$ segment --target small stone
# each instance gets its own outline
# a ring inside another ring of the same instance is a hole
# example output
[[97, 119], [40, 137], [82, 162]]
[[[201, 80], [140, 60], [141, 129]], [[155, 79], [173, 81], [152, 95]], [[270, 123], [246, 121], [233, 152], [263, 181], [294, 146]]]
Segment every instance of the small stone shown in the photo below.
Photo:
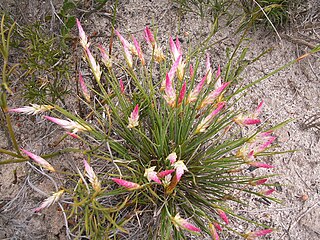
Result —
[[309, 198], [307, 194], [303, 194], [300, 196], [300, 200], [304, 202], [306, 202], [308, 199]]

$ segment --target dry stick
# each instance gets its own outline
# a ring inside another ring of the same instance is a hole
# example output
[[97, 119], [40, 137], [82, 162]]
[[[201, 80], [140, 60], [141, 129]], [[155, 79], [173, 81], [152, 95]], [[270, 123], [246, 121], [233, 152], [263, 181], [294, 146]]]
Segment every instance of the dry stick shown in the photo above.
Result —
[[297, 38], [295, 38], [289, 35], [285, 34], [281, 34], [282, 37], [287, 40], [292, 41], [290, 42], [295, 43], [300, 45], [304, 45], [310, 48], [311, 49], [313, 49], [317, 46], [315, 45], [310, 43], [304, 40]]

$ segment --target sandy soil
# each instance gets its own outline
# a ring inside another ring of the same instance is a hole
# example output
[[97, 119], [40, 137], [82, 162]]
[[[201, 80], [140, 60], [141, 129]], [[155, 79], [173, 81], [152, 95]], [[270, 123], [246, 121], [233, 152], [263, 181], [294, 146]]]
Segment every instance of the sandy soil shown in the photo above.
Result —
[[[280, 175], [272, 180], [283, 185], [274, 195], [283, 201], [282, 205], [273, 203], [268, 206], [253, 199], [249, 199], [249, 207], [238, 211], [267, 223], [278, 230], [265, 239], [314, 240], [320, 239], [320, 163], [320, 69], [319, 54], [306, 59], [260, 83], [257, 87], [250, 89], [244, 101], [248, 109], [253, 108], [261, 98], [266, 102], [263, 117], [267, 123], [275, 124], [288, 119], [294, 119], [287, 126], [277, 131], [279, 150], [297, 150], [297, 151], [273, 157], [269, 160], [276, 166], [275, 172]], [[54, 190], [54, 186], [47, 178], [39, 177], [27, 163], [1, 166], [0, 171], [0, 239], [65, 239], [65, 228], [62, 214], [53, 207], [39, 214], [33, 214], [32, 210], [43, 198], [42, 194], [34, 190], [33, 185], [47, 193]], [[248, 68], [243, 74], [244, 82], [250, 82], [307, 52], [311, 46], [320, 43], [319, 16], [319, 1], [305, 1], [306, 12], [292, 24], [279, 32], [281, 39], [269, 28], [260, 27], [249, 34], [251, 41], [246, 43], [249, 48], [248, 60], [271, 47], [271, 51]], [[190, 46], [196, 46], [198, 41], [207, 37], [212, 25], [210, 14], [203, 19], [192, 13], [182, 14], [172, 1], [119, 0], [117, 28], [124, 34], [133, 34], [142, 41], [144, 26], [153, 24], [157, 25], [161, 44], [167, 45], [169, 36], [177, 36], [183, 40], [182, 46], [185, 50]], [[37, 153], [50, 152], [48, 144], [32, 129], [35, 123], [46, 131], [46, 125], [37, 119], [23, 118], [15, 121], [15, 128], [19, 130], [19, 141], [25, 146], [35, 146]], [[49, 1], [22, 1], [19, 6], [15, 0], [3, 1], [0, 6], [14, 14], [22, 14], [19, 19], [24, 21], [28, 18], [40, 19], [48, 12], [53, 11]], [[224, 38], [226, 39], [209, 50], [214, 64], [223, 66], [226, 61], [225, 48], [234, 48], [240, 36], [232, 34], [237, 24], [224, 28], [225, 21], [221, 21], [222, 28], [214, 37], [214, 41]], [[111, 9], [107, 6], [102, 10], [84, 18], [82, 22], [88, 34], [96, 32], [109, 35], [109, 29]], [[3, 129], [0, 129], [0, 148], [9, 148]], [[62, 1], [54, 1], [53, 5], [57, 10]], [[18, 128], [22, 121], [27, 129]], [[232, 239], [227, 236], [222, 235], [222, 239]], [[106, 41], [104, 37], [96, 41]]]

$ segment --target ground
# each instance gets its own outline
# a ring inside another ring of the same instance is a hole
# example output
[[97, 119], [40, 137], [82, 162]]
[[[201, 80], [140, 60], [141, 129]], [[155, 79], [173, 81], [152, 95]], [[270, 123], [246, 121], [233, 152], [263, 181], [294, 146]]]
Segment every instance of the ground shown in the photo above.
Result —
[[[292, 150], [296, 151], [272, 157], [269, 161], [276, 166], [275, 171], [279, 175], [272, 180], [281, 184], [274, 196], [282, 201], [282, 204], [266, 205], [250, 198], [247, 209], [237, 209], [240, 213], [252, 215], [278, 230], [265, 239], [312, 240], [320, 239], [320, 163], [320, 78], [320, 66], [319, 55], [314, 55], [303, 60], [265, 80], [249, 90], [242, 104], [246, 104], [246, 109], [253, 109], [262, 98], [265, 102], [263, 117], [266, 123], [275, 124], [288, 119], [293, 120], [277, 132], [279, 149], [283, 151]], [[40, 203], [44, 196], [38, 189], [47, 194], [54, 190], [54, 185], [46, 178], [38, 176], [28, 163], [18, 163], [10, 165], [0, 165], [0, 239], [66, 239], [63, 215], [57, 208], [53, 207], [38, 214], [33, 214], [32, 209]], [[319, 2], [315, 0], [300, 3], [304, 8], [303, 14], [298, 15], [291, 24], [278, 31], [279, 37], [272, 28], [259, 25], [249, 33], [250, 40], [246, 44], [249, 49], [247, 59], [252, 59], [267, 49], [272, 48], [270, 52], [249, 67], [242, 75], [245, 82], [250, 82], [264, 75], [307, 52], [320, 42], [320, 30]], [[157, 26], [161, 44], [168, 44], [168, 36], [177, 36], [183, 40], [182, 46], [185, 50], [190, 46], [196, 46], [199, 40], [206, 38], [212, 27], [212, 17], [209, 12], [206, 17], [202, 18], [193, 13], [181, 13], [177, 5], [171, 1], [119, 0], [117, 29], [126, 35], [133, 34], [142, 41], [144, 26], [153, 24]], [[5, 0], [0, 3], [1, 9], [12, 13], [18, 22], [25, 23], [32, 19], [43, 20], [44, 16], [60, 7], [63, 1], [43, 1], [29, 0], [23, 1]], [[18, 137], [23, 146], [32, 146], [37, 153], [50, 152], [50, 137], [46, 137], [44, 141], [38, 130], [34, 130], [35, 123], [40, 125], [43, 132], [47, 131], [40, 119], [23, 117], [15, 121], [14, 127], [18, 132]], [[213, 64], [224, 66], [226, 59], [225, 48], [234, 48], [240, 36], [234, 34], [235, 24], [227, 28], [222, 28], [214, 37], [214, 41], [224, 39], [208, 50], [212, 57]], [[94, 12], [88, 16], [84, 15], [85, 11], [80, 11], [79, 16], [88, 35], [96, 32], [101, 36], [110, 35], [110, 28], [104, 26], [110, 24], [111, 6], [106, 6], [98, 12]], [[4, 129], [0, 129], [0, 148], [8, 148], [9, 144], [6, 139]], [[11, 104], [18, 105], [15, 101], [19, 101], [18, 95], [9, 100]], [[108, 44], [105, 39], [98, 37], [98, 41]], [[23, 123], [26, 129], [18, 128]], [[221, 239], [230, 239], [222, 235]], [[222, 20], [219, 25], [224, 26]], [[91, 2], [87, 1], [89, 7]]]

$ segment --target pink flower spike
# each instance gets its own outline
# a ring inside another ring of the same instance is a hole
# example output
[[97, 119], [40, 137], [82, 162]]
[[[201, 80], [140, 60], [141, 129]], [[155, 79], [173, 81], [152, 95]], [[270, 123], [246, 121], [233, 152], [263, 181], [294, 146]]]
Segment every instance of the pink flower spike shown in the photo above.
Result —
[[149, 183], [150, 181], [154, 181], [158, 183], [159, 184], [161, 184], [161, 182], [157, 175], [157, 171], [156, 173], [155, 170], [156, 166], [152, 166], [154, 167], [151, 167], [147, 169], [145, 169], [145, 171], [144, 176], [148, 179]]
[[253, 118], [247, 118], [242, 121], [242, 125], [251, 125], [260, 124], [261, 122], [261, 120], [256, 118], [255, 119]]
[[220, 240], [219, 236], [216, 229], [215, 225], [211, 223], [209, 223], [209, 229], [211, 236], [213, 239], [214, 240]]
[[170, 216], [171, 219], [174, 225], [177, 229], [178, 231], [181, 228], [188, 230], [192, 232], [199, 232], [201, 231], [200, 228], [197, 227], [187, 221], [187, 220], [180, 217], [179, 213], [174, 217]]
[[209, 93], [207, 97], [203, 100], [198, 108], [200, 109], [208, 105], [213, 103], [216, 99], [225, 89], [225, 88], [229, 86], [230, 82], [227, 82], [225, 83], [216, 89], [214, 90], [210, 93]]
[[73, 133], [75, 133], [79, 131], [89, 131], [92, 129], [88, 126], [85, 126], [81, 125], [78, 123], [74, 121], [70, 120], [64, 120], [48, 116], [45, 116], [43, 117], [50, 121], [59, 125], [63, 128], [69, 130], [73, 130]]
[[251, 166], [261, 168], [265, 168], [269, 169], [270, 168], [274, 168], [274, 166], [264, 163], [258, 162], [249, 162], [248, 164]]
[[264, 102], [263, 99], [258, 105], [258, 106], [254, 114], [255, 114], [255, 116], [261, 115], [259, 114], [261, 113]]
[[257, 152], [261, 152], [263, 151], [271, 145], [276, 139], [276, 137], [274, 136], [266, 136], [265, 138], [264, 136], [265, 141], [264, 143], [260, 145], [257, 151]]
[[88, 43], [87, 37], [83, 29], [79, 20], [77, 18], [76, 20], [77, 26], [79, 31], [80, 43], [85, 50], [88, 46], [89, 48], [90, 43]]
[[219, 231], [220, 231], [224, 230], [222, 228], [218, 223], [214, 222], [213, 223], [214, 227]]
[[100, 66], [96, 61], [88, 47], [86, 48], [85, 48], [87, 56], [87, 59], [90, 67], [96, 80], [97, 81], [99, 82], [101, 78], [102, 73], [100, 69]]
[[102, 47], [104, 46], [100, 45], [98, 47], [100, 51], [101, 57], [101, 59], [105, 66], [110, 69], [112, 66], [112, 62], [110, 58], [106, 52], [106, 50]]
[[270, 233], [274, 230], [270, 229], [263, 229], [265, 230], [254, 231], [256, 232], [251, 232], [247, 234], [245, 234], [246, 239], [249, 240], [253, 240], [257, 238], [258, 237], [260, 237]]
[[150, 29], [146, 26], [144, 31], [145, 35], [145, 38], [148, 44], [149, 44], [154, 48], [156, 44], [154, 37]]
[[137, 50], [135, 47], [136, 46], [134, 46], [130, 43], [116, 30], [115, 31], [116, 35], [118, 36], [124, 48], [126, 48], [130, 50], [132, 54], [137, 55], [138, 55]]
[[265, 184], [268, 180], [267, 178], [263, 179], [260, 179], [256, 181], [249, 183], [253, 186], [256, 186]]
[[184, 173], [184, 171], [188, 171], [188, 170], [186, 166], [183, 161], [184, 160], [180, 160], [176, 162], [173, 165], [173, 166], [176, 170], [176, 174], [177, 182], [179, 182], [181, 178]]
[[184, 98], [186, 91], [186, 80], [183, 84], [179, 94], [178, 103], [179, 106], [182, 102]]
[[120, 90], [122, 94], [124, 94], [124, 90], [125, 90], [124, 84], [122, 80], [122, 79], [119, 80]]
[[222, 83], [221, 74], [221, 69], [219, 64], [218, 67], [216, 74], [216, 81], [214, 87], [216, 89], [220, 87]]
[[85, 83], [82, 75], [80, 71], [79, 73], [79, 80], [80, 86], [82, 90], [82, 92], [87, 102], [90, 102], [90, 96], [89, 92]]
[[249, 114], [245, 115], [240, 114], [240, 115], [235, 118], [234, 117], [234, 121], [238, 124], [242, 126], [245, 126], [257, 124], [261, 123], [260, 119], [258, 119], [258, 116], [261, 112], [262, 107], [264, 102], [262, 101], [261, 101], [258, 106], [254, 113]]
[[101, 191], [101, 184], [93, 169], [88, 163], [86, 160], [83, 160], [84, 166], [85, 166], [86, 176], [87, 176], [89, 180], [92, 185], [93, 189], [98, 192]]
[[66, 134], [67, 134], [73, 138], [75, 139], [79, 139], [79, 136], [74, 133], [70, 132], [66, 132]]
[[191, 92], [188, 97], [187, 102], [188, 103], [195, 102], [197, 100], [198, 96], [200, 93], [205, 83], [207, 78], [207, 74], [206, 74], [193, 90]]
[[203, 119], [197, 127], [195, 132], [197, 133], [201, 133], [206, 131], [206, 130], [209, 126], [217, 114], [224, 108], [225, 104], [225, 102], [220, 102], [215, 110], [212, 111], [207, 117]]
[[171, 170], [165, 170], [158, 173], [157, 175], [159, 178], [163, 178], [168, 175], [173, 173], [175, 170], [173, 169], [169, 169]]
[[272, 194], [274, 191], [275, 193], [275, 189], [270, 189], [260, 192], [262, 194], [266, 196], [268, 196]]
[[133, 128], [138, 126], [139, 124], [139, 105], [137, 104], [131, 114], [129, 118], [128, 117], [129, 123], [127, 127], [129, 128]]
[[24, 153], [30, 158], [47, 170], [52, 171], [50, 172], [55, 172], [55, 170], [52, 166], [52, 165], [47, 162], [46, 160], [41, 157], [34, 154], [26, 150], [22, 149], [19, 149]]
[[112, 178], [112, 182], [113, 181], [119, 185], [122, 186], [131, 191], [134, 190], [141, 188], [141, 186], [139, 184], [124, 180], [116, 178]]
[[172, 165], [176, 162], [177, 156], [178, 155], [174, 152], [173, 152], [169, 154], [166, 159], [168, 159], [169, 160], [171, 165]]
[[229, 224], [229, 222], [228, 218], [226, 214], [223, 210], [219, 209], [218, 208], [217, 212], [222, 220], [227, 224]]
[[194, 70], [192, 65], [190, 62], [189, 69], [190, 79], [192, 79], [194, 75]]
[[170, 107], [175, 107], [176, 99], [176, 94], [174, 89], [172, 85], [173, 85], [172, 81], [169, 77], [169, 73], [168, 75], [167, 73], [166, 78], [165, 91], [165, 95], [163, 96]]
[[142, 65], [145, 65], [145, 61], [142, 51], [138, 42], [132, 34], [132, 37], [136, 51], [137, 51], [138, 58], [140, 59]]
[[31, 104], [31, 106], [26, 106], [19, 108], [8, 109], [8, 112], [12, 112], [24, 114], [30, 115], [31, 114], [35, 115], [39, 113], [44, 113], [42, 112], [48, 111], [54, 108], [54, 107], [49, 105], [45, 105]]
[[176, 38], [176, 42], [175, 44], [172, 38], [173, 37], [170, 37], [169, 42], [171, 52], [173, 56], [174, 61], [176, 61], [179, 56], [183, 54], [182, 53], [179, 40], [177, 39], [179, 38]]
[[123, 46], [124, 50], [124, 53], [125, 59], [130, 69], [131, 68], [133, 67], [133, 61], [132, 56], [129, 50], [126, 46]]
[[60, 190], [60, 191], [54, 193], [49, 197], [43, 201], [39, 207], [34, 209], [33, 211], [36, 212], [40, 212], [41, 210], [50, 206], [59, 200], [62, 196], [64, 192], [64, 190]]
[[221, 77], [221, 68], [219, 64], [218, 67], [216, 74], [216, 77], [217, 79]]
[[210, 57], [208, 53], [207, 52], [206, 65], [207, 78], [207, 82], [209, 85], [212, 79], [212, 71], [210, 61]]

